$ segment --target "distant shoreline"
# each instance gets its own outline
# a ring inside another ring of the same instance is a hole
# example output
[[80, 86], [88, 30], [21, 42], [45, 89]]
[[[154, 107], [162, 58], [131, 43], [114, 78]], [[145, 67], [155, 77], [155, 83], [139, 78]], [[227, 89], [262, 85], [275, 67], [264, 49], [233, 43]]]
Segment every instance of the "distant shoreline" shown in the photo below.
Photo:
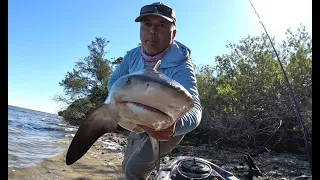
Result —
[[38, 110], [31, 109], [27, 108], [14, 105], [12, 105], [8, 104], [8, 109], [9, 107], [16, 108], [24, 110], [32, 111], [36, 112], [49, 114], [54, 115], [61, 117], [61, 116], [58, 115], [58, 113], [54, 113], [46, 112]]

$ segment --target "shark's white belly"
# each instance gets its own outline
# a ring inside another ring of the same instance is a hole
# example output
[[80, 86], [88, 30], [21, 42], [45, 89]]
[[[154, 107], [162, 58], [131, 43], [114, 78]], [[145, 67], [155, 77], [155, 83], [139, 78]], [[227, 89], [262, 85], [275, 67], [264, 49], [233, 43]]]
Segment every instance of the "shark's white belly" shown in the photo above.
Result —
[[157, 131], [158, 130], [165, 129], [171, 126], [176, 120], [173, 119], [169, 116], [165, 114], [152, 111], [149, 110], [137, 105], [133, 103], [127, 103], [124, 105], [119, 107], [119, 115], [121, 118], [118, 122], [119, 125], [124, 128], [130, 131], [139, 132], [144, 132], [139, 126], [139, 125], [143, 125], [152, 128]]
[[132, 131], [130, 132], [135, 132], [140, 133], [145, 131], [142, 128], [136, 124], [125, 118], [121, 118], [119, 122], [118, 121], [118, 125], [127, 130]]

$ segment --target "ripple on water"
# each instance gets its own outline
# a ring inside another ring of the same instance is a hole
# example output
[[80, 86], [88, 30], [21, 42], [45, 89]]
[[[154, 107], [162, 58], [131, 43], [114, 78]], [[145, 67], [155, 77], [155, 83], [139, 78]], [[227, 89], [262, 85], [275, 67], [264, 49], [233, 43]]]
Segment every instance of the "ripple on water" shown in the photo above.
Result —
[[58, 154], [64, 152], [66, 143], [63, 143], [64, 139], [74, 133], [76, 129], [72, 126], [70, 126], [63, 122], [59, 116], [51, 114], [35, 111], [19, 108], [14, 108], [10, 107], [8, 110], [8, 168], [21, 168], [29, 166], [42, 161], [43, 159], [52, 157]]

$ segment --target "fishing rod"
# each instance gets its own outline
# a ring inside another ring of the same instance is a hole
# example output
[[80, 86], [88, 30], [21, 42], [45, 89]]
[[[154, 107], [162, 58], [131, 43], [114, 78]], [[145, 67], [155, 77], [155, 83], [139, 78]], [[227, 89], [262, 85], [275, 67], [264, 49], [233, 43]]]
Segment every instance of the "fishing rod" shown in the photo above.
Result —
[[305, 144], [305, 150], [306, 148], [309, 163], [311, 172], [312, 174], [312, 146], [311, 139], [309, 138], [307, 133], [304, 127], [304, 124], [300, 113], [300, 109], [296, 100], [294, 94], [293, 90], [286, 74], [286, 72], [283, 67], [278, 54], [268, 33], [256, 10], [251, 0], [249, 0], [251, 5], [253, 8], [259, 20], [262, 25], [267, 36], [272, 46], [278, 61], [281, 67], [281, 69], [285, 78], [285, 80], [291, 95], [291, 99], [293, 102], [296, 108], [296, 115], [299, 121], [302, 131]]

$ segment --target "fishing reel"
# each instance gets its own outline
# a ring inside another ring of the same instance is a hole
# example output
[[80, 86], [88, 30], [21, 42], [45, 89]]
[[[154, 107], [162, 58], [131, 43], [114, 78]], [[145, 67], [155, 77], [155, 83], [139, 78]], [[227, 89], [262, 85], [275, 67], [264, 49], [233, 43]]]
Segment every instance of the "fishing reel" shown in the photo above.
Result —
[[155, 179], [156, 180], [212, 180], [236, 180], [239, 178], [236, 178], [233, 174], [202, 158], [186, 156], [180, 156], [170, 161], [161, 168]]
[[181, 179], [208, 179], [208, 178], [212, 172], [212, 168], [211, 167], [208, 163], [204, 162], [194, 159], [193, 160], [189, 159], [190, 160], [184, 160], [180, 161], [177, 165], [177, 172], [174, 179], [180, 180]]

